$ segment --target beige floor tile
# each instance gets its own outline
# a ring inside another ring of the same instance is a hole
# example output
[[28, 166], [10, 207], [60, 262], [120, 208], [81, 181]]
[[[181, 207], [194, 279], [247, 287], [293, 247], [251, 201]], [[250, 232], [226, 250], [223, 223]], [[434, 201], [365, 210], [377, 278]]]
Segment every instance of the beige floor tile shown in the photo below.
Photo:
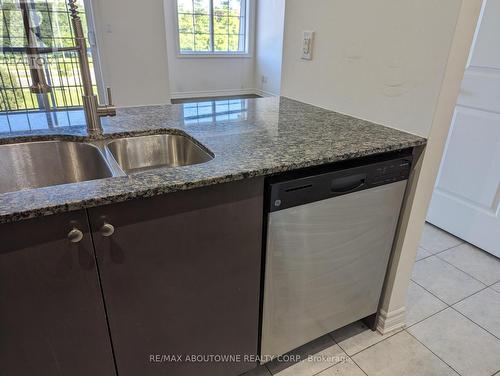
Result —
[[441, 258], [474, 277], [487, 285], [500, 281], [500, 260], [484, 251], [467, 243], [461, 245], [440, 253], [437, 257]]
[[[500, 293], [490, 288], [488, 288], [477, 293], [453, 306], [457, 310], [488, 331], [500, 339]], [[500, 358], [500, 353], [498, 355]]]
[[420, 375], [433, 376], [457, 375], [457, 373], [453, 370], [413, 337], [405, 331], [397, 334], [361, 352], [353, 357], [354, 360], [365, 373], [371, 376], [397, 376], [406, 375], [422, 376]]
[[408, 291], [406, 309], [406, 323], [408, 327], [442, 310], [447, 307], [447, 305], [411, 280]]
[[500, 282], [499, 282], [495, 284], [489, 287], [491, 287], [491, 288], [498, 292], [500, 292]]
[[365, 376], [365, 373], [349, 358], [347, 358], [346, 361], [342, 362], [327, 369], [316, 375], [318, 376]]
[[338, 345], [333, 345], [333, 346], [309, 357], [276, 374], [278, 376], [312, 376], [336, 364], [343, 362], [348, 358]]
[[485, 285], [463, 272], [457, 269], [451, 265], [435, 256], [433, 256], [419, 261], [415, 263], [412, 276], [412, 280], [420, 285], [443, 301], [450, 305], [455, 303], [464, 298], [469, 296], [485, 287]]
[[376, 331], [372, 331], [360, 321], [359, 321], [339, 329], [331, 333], [332, 337], [343, 350], [350, 356], [351, 356], [395, 334], [396, 333], [390, 333], [383, 335]]
[[433, 255], [432, 254], [432, 253], [428, 251], [421, 247], [418, 247], [416, 258], [416, 261], [418, 261], [422, 259], [426, 258]]
[[329, 335], [325, 335], [312, 341], [291, 351], [284, 356], [267, 363], [266, 366], [271, 373], [271, 374], [276, 375], [281, 371], [292, 366], [302, 360], [308, 359], [309, 355], [314, 355], [335, 345], [334, 341]]
[[449, 308], [413, 326], [407, 330], [435, 354], [463, 376], [489, 376], [500, 370], [500, 341], [496, 338], [451, 308]]
[[424, 249], [434, 254], [445, 250], [463, 243], [461, 239], [457, 238], [450, 234], [428, 223], [425, 224], [420, 244]]

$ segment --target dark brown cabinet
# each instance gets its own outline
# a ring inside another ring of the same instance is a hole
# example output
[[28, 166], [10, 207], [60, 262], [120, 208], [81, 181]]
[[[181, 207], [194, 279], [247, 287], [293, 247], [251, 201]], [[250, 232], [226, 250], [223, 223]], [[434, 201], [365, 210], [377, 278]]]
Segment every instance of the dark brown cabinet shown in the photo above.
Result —
[[[263, 179], [252, 179], [105, 206], [10, 224], [0, 225], [0, 375], [19, 376], [29, 375], [118, 376], [189, 375], [236, 376], [254, 367], [255, 363], [245, 362], [244, 355], [257, 355], [258, 341], [263, 195]], [[209, 361], [212, 355], [242, 357], [237, 361]]]
[[67, 375], [78, 376], [107, 376], [115, 374], [112, 353], [90, 232], [85, 210], [0, 226], [0, 374], [12, 376], [36, 375], [41, 376]]
[[[263, 179], [254, 179], [193, 190], [95, 208], [89, 211], [96, 252], [101, 274], [102, 287], [108, 312], [110, 330], [115, 352], [117, 368], [119, 376], [177, 375], [221, 375], [236, 376], [256, 365], [248, 362], [205, 362], [201, 359], [186, 363], [185, 355], [257, 355], [259, 304], [263, 191]], [[151, 358], [156, 355], [182, 356], [182, 361], [169, 361], [165, 358]]]

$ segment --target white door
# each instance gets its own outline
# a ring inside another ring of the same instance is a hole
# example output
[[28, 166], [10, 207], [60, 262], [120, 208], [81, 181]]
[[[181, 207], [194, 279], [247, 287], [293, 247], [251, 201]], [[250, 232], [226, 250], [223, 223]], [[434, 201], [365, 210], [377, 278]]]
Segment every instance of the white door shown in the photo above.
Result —
[[500, 16], [500, 0], [486, 0], [472, 49], [455, 112], [433, 197], [428, 215], [429, 222], [495, 255], [500, 258]]

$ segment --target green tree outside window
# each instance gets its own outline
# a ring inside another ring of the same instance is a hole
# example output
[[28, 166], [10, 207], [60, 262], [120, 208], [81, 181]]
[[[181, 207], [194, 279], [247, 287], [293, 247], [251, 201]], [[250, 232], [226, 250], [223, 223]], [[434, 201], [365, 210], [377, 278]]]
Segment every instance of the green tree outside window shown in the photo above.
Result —
[[180, 52], [183, 53], [246, 53], [247, 20], [246, 13], [246, 0], [177, 0], [177, 6], [179, 41]]

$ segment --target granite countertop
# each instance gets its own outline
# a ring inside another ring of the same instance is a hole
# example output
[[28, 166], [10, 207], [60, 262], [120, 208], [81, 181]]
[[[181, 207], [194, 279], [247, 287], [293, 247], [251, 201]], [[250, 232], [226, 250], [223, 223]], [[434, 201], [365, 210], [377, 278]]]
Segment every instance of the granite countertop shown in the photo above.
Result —
[[[175, 105], [153, 106], [119, 109], [116, 117], [103, 119], [104, 139], [141, 134], [174, 133], [185, 133], [194, 138], [215, 154], [215, 159], [204, 164], [172, 168], [160, 168], [131, 175], [0, 194], [0, 223], [10, 222], [133, 199], [270, 174], [413, 147], [426, 144], [426, 140], [417, 136], [282, 97], [237, 100]], [[31, 130], [11, 130], [0, 133], [0, 144], [55, 139], [78, 141], [89, 141], [84, 126], [67, 125]]]

